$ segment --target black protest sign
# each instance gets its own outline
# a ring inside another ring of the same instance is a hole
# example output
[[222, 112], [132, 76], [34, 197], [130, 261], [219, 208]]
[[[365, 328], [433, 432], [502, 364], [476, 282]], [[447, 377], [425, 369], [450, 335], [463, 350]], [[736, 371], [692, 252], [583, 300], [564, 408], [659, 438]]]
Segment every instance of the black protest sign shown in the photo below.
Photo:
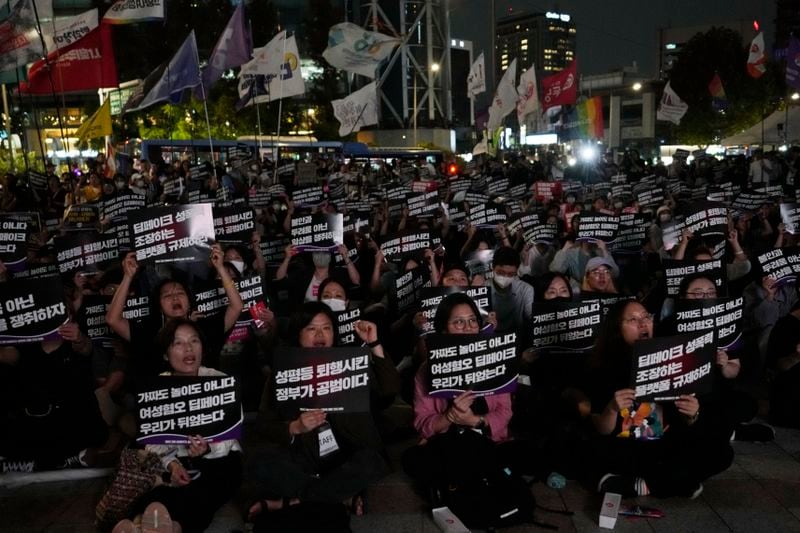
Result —
[[663, 223], [661, 227], [662, 231], [662, 240], [664, 249], [668, 251], [675, 247], [675, 246], [681, 242], [683, 230], [685, 229], [686, 225], [682, 215], [675, 217], [669, 222]]
[[643, 247], [648, 237], [647, 233], [650, 225], [650, 218], [642, 214], [626, 213], [619, 216], [619, 228], [617, 232], [616, 238], [609, 248], [612, 252], [623, 253], [641, 253]]
[[518, 376], [516, 364], [516, 333], [508, 333], [489, 336], [475, 335], [450, 335], [434, 334], [427, 337], [426, 342], [428, 350], [428, 394], [433, 397], [452, 398], [468, 390], [480, 396], [514, 392]]
[[129, 215], [129, 229], [137, 260], [146, 263], [165, 263], [199, 261], [207, 261], [211, 245], [215, 239], [212, 211], [212, 206], [207, 204], [192, 204], [179, 206], [153, 207]]
[[469, 189], [471, 185], [470, 181], [466, 179], [457, 179], [449, 182], [449, 189], [452, 195], [454, 195], [462, 192], [466, 193]]
[[771, 185], [755, 189], [755, 192], [763, 194], [767, 196], [771, 199], [780, 199], [783, 195], [783, 189], [782, 185]]
[[581, 291], [580, 296], [581, 303], [599, 303], [601, 307], [601, 313], [604, 318], [613, 306], [622, 301], [630, 301], [635, 299], [635, 296], [629, 296], [605, 293], [601, 293], [592, 291]]
[[674, 178], [676, 179], [669, 179], [667, 182], [667, 188], [671, 195], [676, 196], [680, 195], [686, 187], [684, 183], [679, 180], [680, 179]]
[[633, 350], [631, 388], [635, 389], [636, 398], [640, 401], [672, 401], [683, 395], [695, 394], [700, 395], [711, 391], [713, 379], [713, 367], [716, 356], [716, 348], [713, 332], [705, 332], [642, 340], [634, 343]]
[[317, 165], [314, 163], [299, 162], [297, 166], [297, 170], [296, 175], [298, 184], [303, 185], [311, 185], [315, 183], [317, 179]]
[[225, 244], [243, 244], [250, 243], [255, 226], [254, 212], [251, 208], [244, 206], [233, 206], [229, 207], [214, 207], [213, 211], [215, 235], [218, 242]]
[[690, 153], [688, 150], [684, 149], [676, 149], [674, 153], [673, 154], [673, 159], [684, 160], [688, 159]]
[[410, 189], [405, 186], [398, 186], [391, 188], [387, 188], [385, 192], [386, 196], [384, 197], [388, 200], [400, 200], [405, 201], [410, 193]]
[[501, 196], [505, 195], [508, 191], [509, 187], [509, 178], [493, 178], [488, 182], [487, 189], [487, 193], [491, 196]]
[[184, 194], [185, 188], [184, 182], [182, 177], [174, 177], [162, 182], [162, 192], [167, 202], [177, 202], [179, 197]]
[[291, 219], [291, 242], [300, 251], [329, 250], [334, 248], [343, 243], [343, 217], [342, 213], [332, 214], [317, 213], [312, 215], [293, 215]]
[[132, 191], [123, 191], [102, 202], [100, 212], [100, 217], [105, 223], [109, 221], [113, 222], [117, 222], [124, 219], [127, 213], [145, 208], [146, 200], [146, 196], [142, 194], [137, 194]]
[[471, 276], [482, 275], [485, 279], [489, 279], [493, 276], [492, 266], [494, 250], [490, 249], [485, 250], [477, 250], [468, 254], [465, 264]]
[[632, 195], [631, 185], [626, 183], [621, 183], [612, 185], [611, 189], [611, 193], [612, 197], [617, 198], [626, 197]]
[[26, 220], [18, 220], [8, 214], [0, 214], [0, 259], [9, 271], [14, 272], [24, 269], [27, 256], [27, 242], [30, 231], [29, 222]]
[[728, 204], [734, 194], [731, 191], [719, 188], [720, 187], [713, 187], [709, 186], [707, 190], [707, 194], [706, 199], [713, 202], [719, 203], [723, 203]]
[[529, 192], [529, 190], [526, 184], [520, 184], [512, 187], [508, 190], [507, 196], [511, 198], [520, 199], [524, 198]]
[[465, 287], [434, 287], [424, 288], [420, 294], [420, 301], [419, 310], [426, 319], [422, 327], [423, 334], [428, 334], [434, 332], [434, 326], [433, 322], [439, 305], [446, 296], [456, 293], [463, 293], [470, 297], [476, 305], [485, 322], [487, 316], [492, 309], [490, 287], [481, 285], [483, 286]]
[[189, 445], [191, 436], [199, 435], [209, 442], [217, 442], [240, 438], [243, 424], [243, 415], [240, 396], [235, 378], [231, 376], [207, 377], [159, 376], [148, 379], [136, 392], [138, 430], [136, 441], [141, 444]]
[[[265, 302], [262, 277], [257, 274], [241, 279], [235, 280], [234, 285], [243, 301], [243, 309], [237, 321], [237, 326], [243, 326], [252, 323], [253, 319], [249, 311], [249, 307]], [[212, 316], [224, 313], [229, 303], [225, 290], [220, 280], [216, 280], [211, 288], [197, 293], [194, 297], [196, 311], [206, 316]]]
[[687, 276], [702, 273], [715, 283], [718, 295], [723, 296], [726, 292], [726, 283], [727, 281], [726, 270], [721, 259], [717, 259], [709, 261], [696, 261], [665, 259], [662, 262], [664, 269], [667, 293], [668, 296], [674, 296], [678, 295], [681, 282]]
[[589, 350], [593, 347], [598, 330], [602, 320], [602, 307], [599, 301], [583, 302], [543, 301], [534, 303], [532, 318], [532, 348], [541, 349], [576, 352]]
[[684, 220], [685, 228], [692, 232], [697, 236], [714, 236], [727, 235], [728, 231], [728, 208], [718, 204], [710, 202], [696, 204], [692, 207]]
[[545, 224], [538, 224], [524, 231], [523, 236], [525, 242], [532, 245], [539, 244], [549, 245], [555, 240], [557, 233], [557, 224], [547, 223]]
[[140, 320], [150, 316], [150, 311], [149, 296], [133, 296], [126, 299], [126, 303], [123, 312], [123, 317], [128, 320]]
[[110, 237], [115, 237], [117, 241], [117, 247], [119, 251], [125, 253], [132, 250], [132, 243], [130, 237], [130, 229], [126, 220], [122, 220], [114, 225], [110, 226], [103, 231], [103, 235]]
[[3, 297], [0, 303], [0, 345], [28, 343], [60, 338], [56, 330], [68, 319], [66, 306], [64, 302], [64, 291], [61, 281], [57, 276], [38, 279], [18, 279], [3, 284]]
[[356, 347], [306, 349], [300, 348], [277, 348], [274, 355], [274, 398], [279, 413], [286, 417], [296, 417], [298, 411], [319, 410], [335, 413], [356, 413], [369, 411], [370, 351], [366, 348]]
[[439, 196], [438, 191], [432, 191], [407, 197], [407, 203], [409, 211], [408, 216], [423, 216], [434, 213], [439, 207]]
[[323, 186], [319, 185], [320, 186], [313, 186], [296, 189], [291, 194], [293, 201], [296, 207], [317, 207], [325, 201], [325, 192]]
[[734, 199], [731, 205], [732, 208], [737, 210], [753, 212], [758, 210], [765, 204], [769, 203], [768, 195], [752, 192], [740, 192]]
[[578, 226], [577, 240], [595, 241], [600, 240], [611, 244], [615, 239], [619, 228], [620, 222], [619, 217], [608, 215], [580, 215]]
[[510, 234], [515, 234], [519, 232], [523, 232], [541, 223], [540, 216], [535, 213], [528, 213], [514, 216], [507, 222], [507, 229]]
[[14, 280], [29, 279], [35, 279], [46, 278], [52, 276], [58, 276], [59, 272], [58, 265], [54, 263], [47, 264], [33, 267], [30, 266], [24, 270], [14, 273]]
[[336, 325], [338, 333], [338, 341], [337, 346], [351, 346], [360, 345], [361, 341], [355, 331], [355, 323], [360, 319], [361, 313], [360, 309], [353, 309], [333, 313], [336, 315]]
[[279, 264], [284, 260], [286, 247], [291, 243], [291, 239], [288, 237], [278, 237], [261, 241], [260, 246], [261, 252], [265, 262], [269, 264]]
[[637, 192], [636, 196], [637, 201], [642, 208], [649, 207], [656, 207], [661, 205], [665, 199], [664, 189], [658, 188]]
[[60, 274], [68, 277], [77, 272], [95, 272], [102, 271], [116, 264], [119, 260], [118, 242], [116, 235], [102, 234], [95, 232], [81, 232], [68, 234], [54, 238], [54, 242]]
[[523, 212], [523, 205], [521, 200], [512, 198], [506, 198], [504, 202], [507, 209], [510, 214], [519, 214]]
[[79, 231], [91, 229], [98, 223], [98, 209], [96, 206], [87, 204], [74, 204], [69, 206], [65, 212], [62, 226], [65, 231]]
[[191, 166], [189, 170], [191, 180], [204, 180], [210, 176], [210, 172], [208, 166], [204, 163]]
[[232, 160], [236, 159], [241, 160], [247, 160], [253, 158], [253, 152], [250, 146], [238, 142], [235, 146], [230, 146], [226, 147], [226, 156], [228, 160]]
[[432, 248], [432, 238], [429, 230], [420, 232], [406, 233], [400, 236], [386, 239], [381, 243], [380, 248], [387, 260], [392, 260], [403, 256], [409, 253], [428, 248]]
[[780, 210], [781, 220], [784, 225], [787, 232], [794, 235], [800, 233], [800, 206], [796, 203], [780, 203]]
[[465, 206], [463, 202], [457, 203], [450, 203], [448, 206], [448, 219], [452, 225], [455, 225], [460, 227], [467, 219], [467, 214]]
[[402, 314], [414, 308], [420, 299], [422, 288], [431, 286], [430, 273], [427, 265], [421, 265], [416, 268], [411, 270], [396, 278], [395, 283], [395, 295], [398, 312]]
[[293, 175], [296, 171], [295, 167], [295, 163], [286, 163], [281, 165], [277, 169], [277, 174], [280, 176], [284, 176]]
[[356, 213], [354, 212], [369, 214], [372, 212], [372, 205], [368, 201], [362, 200], [351, 200], [344, 203], [344, 209], [349, 213]]
[[762, 270], [763, 275], [768, 276], [781, 284], [794, 281], [800, 272], [800, 247], [788, 247], [775, 249], [760, 255], [757, 258]]
[[31, 187], [35, 189], [40, 191], [44, 191], [47, 189], [47, 185], [48, 177], [40, 173], [32, 171], [28, 171], [28, 180]]
[[485, 191], [487, 184], [487, 177], [484, 175], [477, 175], [472, 178], [472, 182], [469, 190], [476, 192], [480, 192]]
[[186, 201], [190, 204], [208, 203], [213, 204], [217, 202], [217, 194], [225, 190], [224, 187], [220, 187], [216, 192], [205, 189], [203, 183], [199, 181], [190, 181], [187, 190]]
[[716, 346], [720, 349], [733, 349], [737, 346], [742, 334], [743, 326], [743, 314], [744, 300], [742, 296], [737, 298], [682, 299], [676, 301], [675, 312], [677, 333], [694, 333], [710, 331], [714, 332]]
[[482, 204], [480, 205], [471, 206], [468, 218], [472, 225], [478, 227], [493, 227], [499, 224], [505, 223], [507, 220], [507, 216], [504, 209], [496, 205], [490, 205]]
[[485, 205], [489, 200], [489, 196], [485, 194], [481, 193], [473, 192], [468, 192], [465, 194], [464, 201], [466, 202], [472, 207], [478, 208], [478, 206]]
[[347, 234], [349, 232], [358, 232], [363, 227], [369, 228], [369, 215], [361, 212], [350, 212], [344, 215], [343, 229], [343, 233]]
[[623, 184], [628, 183], [628, 176], [625, 174], [617, 174], [610, 177], [610, 182], [613, 184]]
[[273, 200], [273, 194], [265, 189], [250, 188], [248, 192], [248, 205], [254, 208], [265, 208], [270, 206]]
[[107, 310], [110, 305], [112, 297], [101, 295], [84, 295], [82, 302], [82, 306], [78, 313], [78, 321], [81, 331], [85, 333], [93, 342], [98, 342], [107, 347], [111, 340], [117, 338], [117, 336], [106, 323], [105, 316]]
[[328, 195], [331, 200], [338, 200], [344, 198], [346, 195], [345, 182], [340, 180], [333, 182], [329, 182], [327, 186], [327, 191]]

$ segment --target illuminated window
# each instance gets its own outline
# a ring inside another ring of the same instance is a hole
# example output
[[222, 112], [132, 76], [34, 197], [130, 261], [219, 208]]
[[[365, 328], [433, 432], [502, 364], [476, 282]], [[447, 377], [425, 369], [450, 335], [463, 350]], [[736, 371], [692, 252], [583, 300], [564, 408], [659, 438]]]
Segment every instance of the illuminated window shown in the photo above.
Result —
[[526, 45], [528, 43], [528, 39], [523, 39], [519, 42], [523, 45]]
[[522, 50], [527, 50], [528, 48], [528, 46], [527, 45], [523, 45], [519, 48]]

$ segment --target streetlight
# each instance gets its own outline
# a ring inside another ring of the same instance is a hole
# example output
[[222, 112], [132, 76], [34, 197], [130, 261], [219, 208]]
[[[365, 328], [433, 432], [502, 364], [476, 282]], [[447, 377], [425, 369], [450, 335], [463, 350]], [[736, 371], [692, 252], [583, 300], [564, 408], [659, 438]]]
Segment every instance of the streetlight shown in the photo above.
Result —
[[632, 87], [633, 90], [636, 91], [640, 91], [642, 88], [642, 83], [638, 82], [635, 82]]
[[796, 101], [796, 100], [800, 99], [800, 93], [796, 92], [794, 92], [790, 97], [791, 99]]
[[433, 72], [435, 73], [439, 71], [440, 67], [438, 63], [432, 63], [430, 67], [431, 72]]

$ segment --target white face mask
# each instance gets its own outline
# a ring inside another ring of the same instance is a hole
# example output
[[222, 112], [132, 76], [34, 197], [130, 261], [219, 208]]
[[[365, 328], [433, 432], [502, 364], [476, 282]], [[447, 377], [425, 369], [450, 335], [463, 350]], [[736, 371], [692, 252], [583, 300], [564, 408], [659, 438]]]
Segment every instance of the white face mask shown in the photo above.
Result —
[[236, 260], [232, 260], [228, 262], [231, 263], [238, 271], [241, 275], [244, 271], [244, 262], [242, 261]]
[[504, 289], [508, 287], [512, 283], [513, 279], [512, 277], [503, 276], [496, 274], [492, 277], [494, 282], [499, 288]]
[[346, 301], [339, 299], [321, 299], [322, 302], [330, 307], [332, 311], [336, 312], [340, 312], [346, 310]]
[[312, 261], [316, 267], [325, 267], [329, 266], [330, 262], [330, 254], [326, 252], [314, 252], [312, 255]]

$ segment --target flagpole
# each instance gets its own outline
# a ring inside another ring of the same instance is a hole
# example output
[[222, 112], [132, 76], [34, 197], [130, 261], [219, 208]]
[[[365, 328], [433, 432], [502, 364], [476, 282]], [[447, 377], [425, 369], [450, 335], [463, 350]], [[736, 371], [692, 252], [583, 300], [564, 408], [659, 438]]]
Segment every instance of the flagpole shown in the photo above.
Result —
[[[279, 103], [277, 125], [277, 137], [276, 156], [276, 163], [274, 173], [274, 182], [277, 183], [280, 158], [280, 133], [282, 109], [283, 89], [283, 76], [281, 71], [280, 77], [279, 90]], [[280, 64], [282, 65], [285, 60], [286, 41], [288, 38], [288, 32], [286, 32], [283, 41], [283, 50]]]
[[[26, 169], [26, 173], [30, 173], [30, 166], [28, 156], [29, 142], [28, 144], [27, 133], [23, 123], [21, 139], [21, 143], [23, 151], [23, 158]], [[21, 82], [19, 72], [19, 67], [15, 59], [15, 72], [18, 90], [17, 91], [20, 112], [24, 108], [24, 104], [22, 95], [19, 91], [19, 87]], [[39, 142], [41, 147], [41, 136], [40, 136], [37, 127], [37, 134], [39, 137]], [[42, 157], [44, 162], [45, 155], [42, 148]], [[9, 128], [9, 139], [11, 139], [11, 132]], [[10, 2], [9, 4], [9, 10], [10, 8]]]
[[212, 137], [211, 133], [209, 116], [207, 103], [207, 99], [204, 86], [201, 75], [199, 65], [199, 53], [195, 45], [195, 52], [198, 76], [200, 83], [201, 91], [203, 102], [209, 142], [210, 153], [213, 172], [214, 177], [217, 178], [216, 166], [214, 163], [214, 150]]
[[370, 103], [366, 103], [357, 117], [350, 131], [347, 135], [348, 136], [352, 134], [357, 126], [359, 121], [363, 115], [364, 111], [365, 111], [369, 104]]

